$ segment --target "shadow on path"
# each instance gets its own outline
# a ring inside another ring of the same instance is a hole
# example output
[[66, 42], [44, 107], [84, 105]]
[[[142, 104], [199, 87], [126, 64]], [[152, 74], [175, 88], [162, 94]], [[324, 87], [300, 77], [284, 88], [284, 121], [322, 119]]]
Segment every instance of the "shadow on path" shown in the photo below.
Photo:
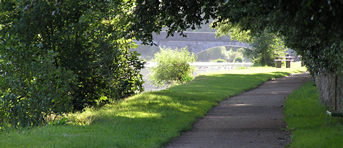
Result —
[[264, 83], [255, 89], [251, 90], [230, 98], [221, 102], [215, 107], [210, 110], [204, 118], [198, 120], [193, 126], [192, 130], [182, 133], [179, 137], [174, 139], [167, 147], [168, 148], [221, 148], [236, 148], [243, 147], [266, 148], [283, 147], [291, 143], [290, 132], [286, 131], [286, 124], [284, 121], [284, 114], [283, 112], [285, 100], [287, 96], [303, 84], [311, 80], [308, 74], [293, 74], [287, 77], [279, 78]]

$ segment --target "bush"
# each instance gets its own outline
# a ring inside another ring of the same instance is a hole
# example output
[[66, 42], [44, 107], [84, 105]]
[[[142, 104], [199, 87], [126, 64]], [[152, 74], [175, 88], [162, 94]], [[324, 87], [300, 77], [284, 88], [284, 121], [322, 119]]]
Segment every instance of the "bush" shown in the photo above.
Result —
[[193, 73], [195, 69], [195, 67], [189, 66], [191, 65], [187, 62], [194, 62], [195, 58], [194, 54], [189, 52], [185, 46], [185, 48], [177, 49], [173, 50], [169, 48], [161, 48], [160, 52], [159, 52], [154, 55], [154, 59], [157, 63], [157, 66], [149, 69], [150, 76], [150, 80], [154, 86], [162, 86], [166, 84], [171, 84], [175, 82], [180, 84], [189, 81], [193, 79]]
[[226, 60], [222, 59], [216, 59], [218, 60], [214, 60], [213, 62], [218, 63], [228, 62]]
[[[72, 110], [72, 106], [71, 102], [72, 96], [70, 95], [71, 85], [75, 79], [75, 75], [70, 71], [60, 67], [55, 67], [53, 61], [57, 54], [49, 51], [45, 58], [37, 57], [36, 61], [29, 60], [29, 56], [22, 55], [19, 60], [23, 62], [13, 62], [10, 64], [1, 64], [0, 68], [3, 70], [0, 89], [1, 90], [0, 111], [0, 118], [3, 122], [2, 127], [9, 127], [14, 128], [35, 126], [44, 125], [47, 123], [47, 117], [51, 114], [59, 115]], [[28, 54], [30, 50], [23, 48], [21, 51], [19, 47], [12, 53], [19, 53], [25, 50]], [[7, 59], [3, 58], [3, 62], [11, 62]], [[7, 57], [7, 55], [3, 56]]]
[[242, 63], [243, 62], [243, 58], [241, 57], [236, 57], [234, 60], [234, 62], [237, 62]]

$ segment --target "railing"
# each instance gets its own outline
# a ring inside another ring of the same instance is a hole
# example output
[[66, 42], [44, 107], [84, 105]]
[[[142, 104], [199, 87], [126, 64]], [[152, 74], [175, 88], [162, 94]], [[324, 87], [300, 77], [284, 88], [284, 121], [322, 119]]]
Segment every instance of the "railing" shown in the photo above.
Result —
[[[191, 63], [189, 64], [195, 66], [199, 68], [200, 67], [240, 67], [244, 66], [245, 67], [249, 67], [253, 65], [253, 63], [221, 63], [205, 62], [193, 62], [195, 63]], [[156, 62], [147, 62], [145, 65], [146, 68], [153, 67], [157, 66]]]

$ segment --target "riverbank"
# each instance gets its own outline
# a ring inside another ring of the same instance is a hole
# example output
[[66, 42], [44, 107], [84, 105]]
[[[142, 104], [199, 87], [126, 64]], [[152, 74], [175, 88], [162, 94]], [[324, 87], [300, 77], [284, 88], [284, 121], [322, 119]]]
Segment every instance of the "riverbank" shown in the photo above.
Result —
[[[199, 74], [203, 74], [213, 72], [226, 72], [230, 70], [239, 69], [246, 69], [252, 66], [254, 64], [252, 63], [222, 63], [204, 62], [195, 62], [190, 64], [197, 67], [197, 71], [194, 72], [194, 76], [198, 76]], [[155, 91], [162, 90], [166, 88], [166, 86], [162, 87], [156, 87], [152, 85], [151, 84], [149, 81], [149, 68], [152, 67], [156, 66], [156, 62], [147, 62], [144, 69], [141, 70], [141, 74], [143, 75], [143, 79], [145, 82], [143, 85], [145, 92], [151, 91]]]
[[0, 133], [0, 147], [18, 148], [23, 147], [91, 147], [159, 147], [166, 145], [174, 138], [178, 136], [180, 133], [191, 129], [195, 120], [202, 117], [213, 107], [221, 101], [258, 86], [262, 83], [268, 80], [289, 75], [291, 73], [297, 73], [305, 71], [307, 69], [300, 67], [291, 69], [281, 68], [282, 69], [264, 67], [239, 70], [232, 70], [225, 73], [209, 74], [197, 76], [194, 80], [188, 83], [171, 87], [168, 90], [149, 92], [138, 94], [124, 100], [119, 100], [113, 103], [98, 109], [87, 109], [80, 113], [71, 113], [66, 116], [68, 120], [67, 125], [50, 125], [42, 127], [36, 127], [32, 129], [19, 131], [9, 131]]

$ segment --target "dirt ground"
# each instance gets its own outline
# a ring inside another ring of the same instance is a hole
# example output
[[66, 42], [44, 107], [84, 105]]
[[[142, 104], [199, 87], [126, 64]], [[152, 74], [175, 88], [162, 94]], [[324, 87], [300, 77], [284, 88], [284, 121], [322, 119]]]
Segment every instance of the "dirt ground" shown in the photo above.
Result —
[[192, 130], [182, 133], [179, 137], [174, 139], [166, 148], [276, 148], [283, 147], [291, 143], [290, 132], [285, 130], [287, 126], [284, 120], [284, 104], [287, 96], [303, 84], [311, 79], [307, 73], [302, 74], [294, 74], [287, 77], [280, 78], [266, 82], [254, 89], [220, 102], [217, 106], [211, 109], [204, 118], [198, 120], [193, 126]]

